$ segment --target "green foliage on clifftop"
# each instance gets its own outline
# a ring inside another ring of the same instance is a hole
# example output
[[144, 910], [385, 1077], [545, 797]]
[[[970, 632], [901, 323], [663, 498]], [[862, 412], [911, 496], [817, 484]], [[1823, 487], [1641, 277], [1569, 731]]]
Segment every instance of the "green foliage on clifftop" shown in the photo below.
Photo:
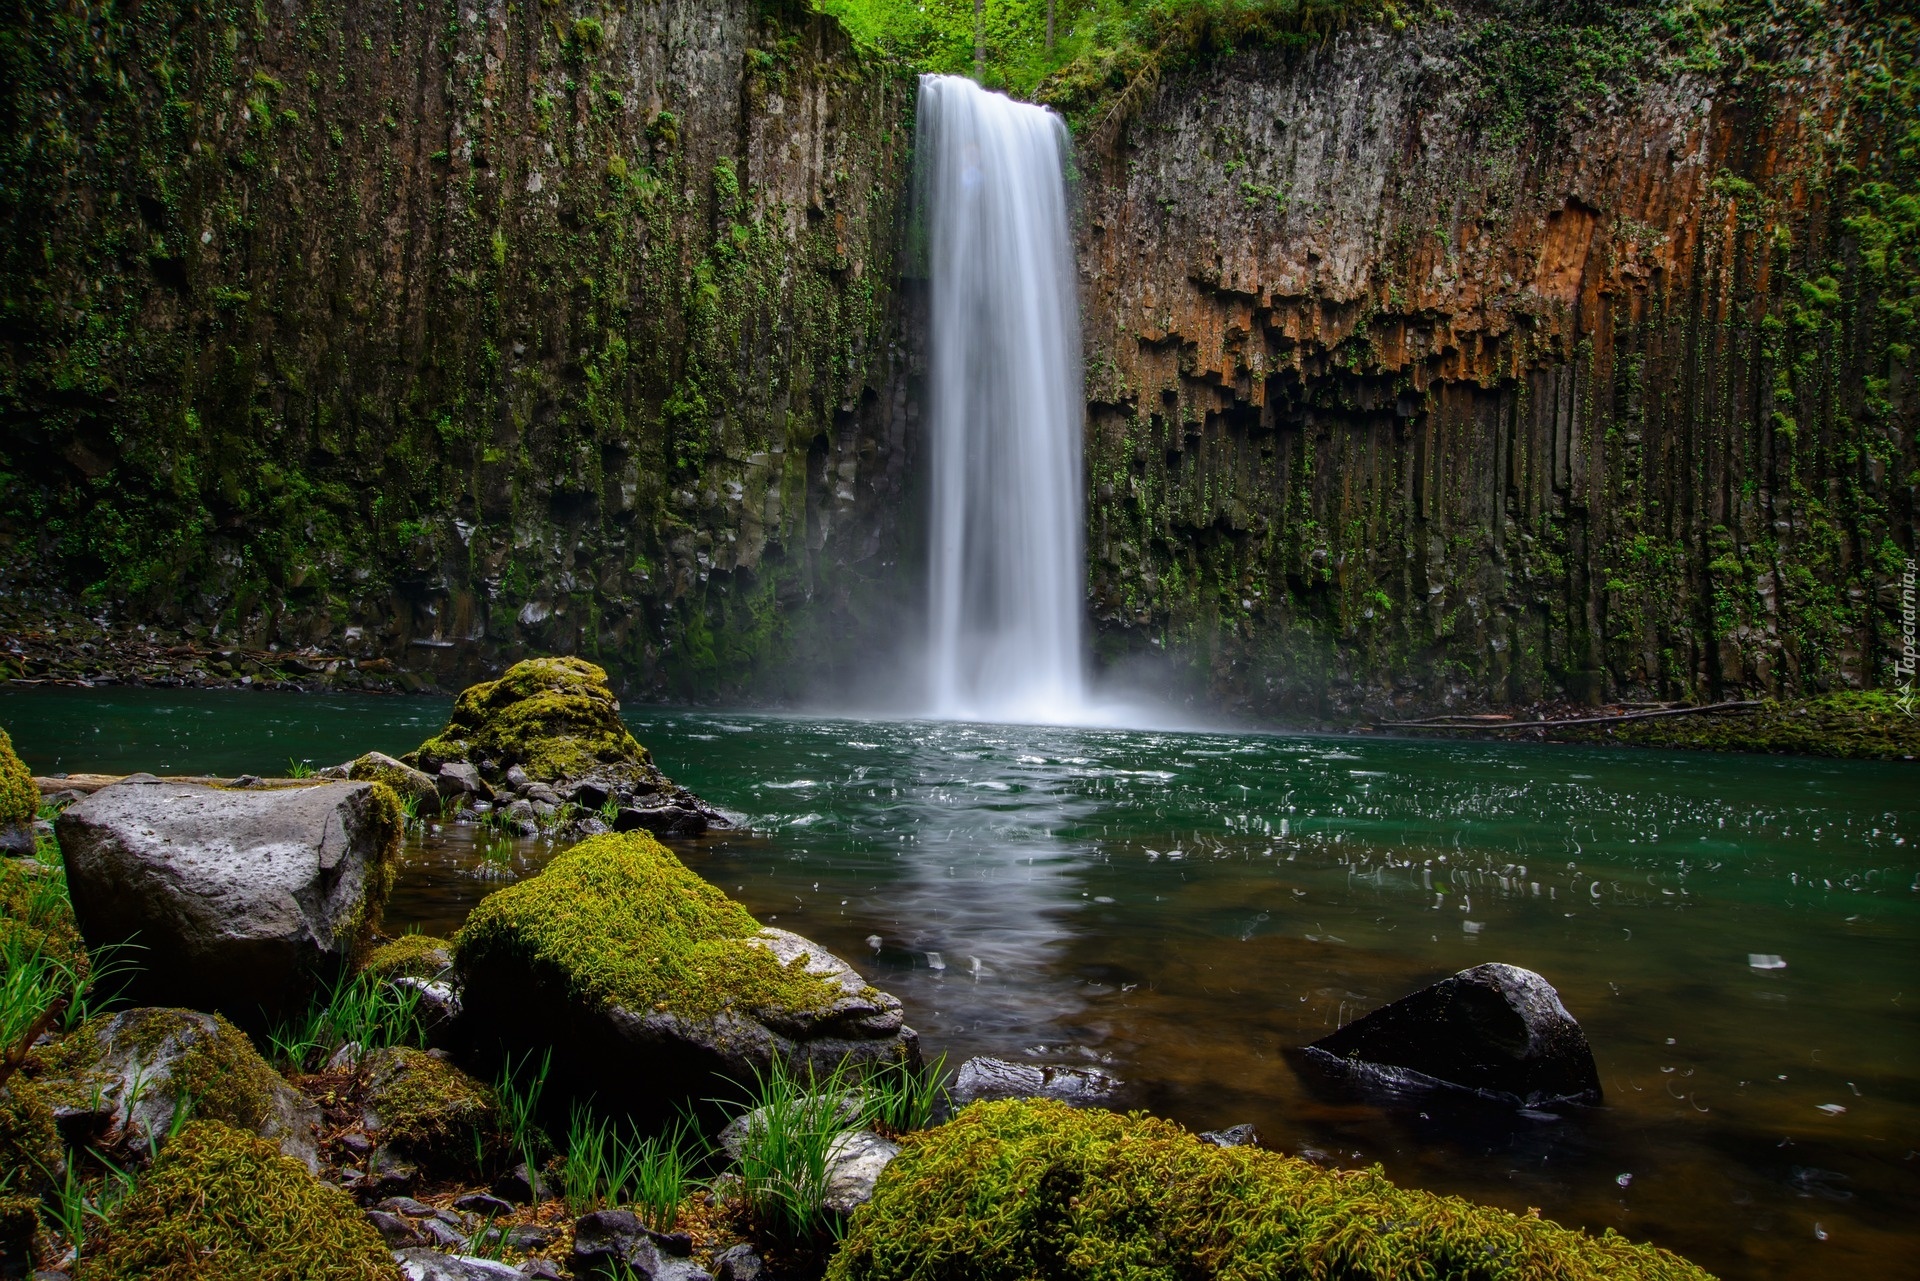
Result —
[[1607, 1233], [1597, 1239], [1542, 1219], [1394, 1186], [1378, 1170], [1330, 1172], [1300, 1160], [1251, 1148], [1214, 1148], [1176, 1125], [1139, 1113], [1124, 1116], [1041, 1100], [975, 1104], [946, 1125], [906, 1139], [903, 1153], [886, 1169], [829, 1269], [828, 1281], [1165, 1281], [1202, 1276], [1227, 1281], [1345, 1278], [1471, 1277], [1491, 1281], [1526, 1281], [1542, 1277], [1706, 1281], [1708, 1273], [1669, 1252]]
[[113, 1211], [96, 1245], [92, 1238], [78, 1277], [85, 1281], [249, 1281], [267, 1276], [286, 1281], [399, 1281], [401, 1274], [384, 1242], [345, 1193], [312, 1177], [305, 1168], [254, 1136], [215, 1121], [193, 1122], [170, 1142], [130, 1196]]
[[767, 949], [751, 944], [761, 925], [739, 904], [686, 868], [671, 852], [645, 833], [594, 836], [553, 860], [538, 876], [494, 893], [477, 905], [456, 937], [456, 964], [464, 973], [491, 966], [533, 970], [583, 1002], [616, 1004], [640, 1014], [660, 1011], [692, 1020], [712, 1016], [731, 1008], [746, 1012], [764, 1008], [808, 1010], [829, 1006], [840, 992], [799, 965], [784, 968]]

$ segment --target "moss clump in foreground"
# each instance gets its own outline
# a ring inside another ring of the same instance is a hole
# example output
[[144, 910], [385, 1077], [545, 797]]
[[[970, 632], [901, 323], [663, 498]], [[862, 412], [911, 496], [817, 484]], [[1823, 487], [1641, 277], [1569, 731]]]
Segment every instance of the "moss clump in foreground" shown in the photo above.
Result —
[[10, 737], [4, 729], [0, 729], [0, 826], [31, 823], [38, 811], [39, 793], [30, 772], [13, 749]]
[[10, 860], [0, 865], [0, 949], [20, 957], [35, 953], [65, 972], [75, 990], [84, 985], [89, 973], [89, 960], [66, 889], [64, 871], [48, 869], [30, 860]]
[[279, 1154], [270, 1144], [219, 1122], [199, 1121], [188, 1126], [166, 1148], [132, 1194], [112, 1213], [97, 1244], [91, 1236], [79, 1281], [251, 1281], [268, 1277], [281, 1281], [399, 1281], [401, 1274], [383, 1241], [346, 1194], [313, 1178], [300, 1164]]
[[1614, 741], [1646, 746], [1686, 749], [1803, 754], [1860, 759], [1920, 758], [1920, 710], [1908, 713], [1891, 694], [1875, 691], [1850, 691], [1790, 702], [1771, 702], [1753, 713], [1651, 719], [1595, 729], [1583, 736], [1591, 741]]
[[364, 1064], [367, 1073], [366, 1108], [372, 1115], [369, 1129], [377, 1131], [382, 1141], [392, 1143], [421, 1161], [473, 1160], [475, 1133], [490, 1134], [496, 1126], [496, 1103], [491, 1089], [427, 1052], [408, 1047], [392, 1047], [375, 1052]]
[[1269, 1151], [1209, 1146], [1174, 1124], [1147, 1116], [1076, 1110], [1047, 1100], [975, 1104], [946, 1125], [910, 1138], [878, 1183], [873, 1200], [859, 1212], [828, 1273], [829, 1281], [962, 1281], [1165, 1281], [1193, 1277], [1240, 1279], [1467, 1277], [1493, 1281], [1545, 1278], [1705, 1279], [1710, 1274], [1670, 1252], [1608, 1234], [1595, 1238], [1548, 1221], [1393, 1185], [1378, 1171], [1329, 1171]]
[[431, 979], [439, 975], [450, 963], [452, 943], [442, 938], [417, 934], [407, 934], [374, 949], [367, 957], [362, 967], [362, 973], [372, 978], [385, 979], [408, 977]]
[[594, 836], [553, 860], [540, 875], [490, 895], [476, 907], [455, 939], [457, 967], [469, 974], [483, 968], [528, 969], [563, 983], [574, 998], [591, 1003], [615, 1003], [635, 1011], [669, 1011], [684, 1018], [706, 1018], [732, 1006], [744, 1012], [763, 1009], [818, 1010], [828, 1006], [843, 993], [796, 964], [784, 968], [768, 950], [748, 942], [762, 928], [746, 909], [690, 871], [653, 837], [640, 832]]
[[626, 729], [602, 668], [574, 657], [531, 659], [514, 665], [498, 680], [471, 686], [458, 697], [448, 727], [405, 758], [410, 765], [430, 756], [442, 761], [492, 760], [504, 769], [518, 763], [530, 778], [549, 782], [588, 774], [601, 765], [649, 765], [651, 757]]
[[49, 1102], [30, 1080], [16, 1073], [0, 1086], [0, 1196], [32, 1194], [56, 1178], [63, 1164], [63, 1150]]

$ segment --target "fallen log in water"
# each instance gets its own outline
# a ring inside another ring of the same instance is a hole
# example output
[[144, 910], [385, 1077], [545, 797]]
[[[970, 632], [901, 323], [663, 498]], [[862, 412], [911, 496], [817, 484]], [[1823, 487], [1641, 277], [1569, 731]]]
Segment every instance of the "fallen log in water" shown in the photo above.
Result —
[[1611, 714], [1602, 716], [1521, 721], [1496, 721], [1486, 716], [1465, 716], [1450, 720], [1435, 718], [1415, 721], [1373, 722], [1373, 728], [1388, 730], [1504, 731], [1515, 729], [1548, 728], [1610, 724], [1655, 718], [1726, 712], [1745, 712], [1763, 707], [1762, 702], [1755, 700], [1737, 700], [1708, 705]]

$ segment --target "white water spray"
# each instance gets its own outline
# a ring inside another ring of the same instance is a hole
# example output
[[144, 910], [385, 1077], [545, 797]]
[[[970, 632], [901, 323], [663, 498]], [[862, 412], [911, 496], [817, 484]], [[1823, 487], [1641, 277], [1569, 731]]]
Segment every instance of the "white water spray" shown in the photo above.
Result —
[[930, 299], [930, 432], [933, 454], [930, 587], [929, 697], [931, 714], [942, 718], [1067, 723], [1084, 718], [1081, 420], [1083, 409], [1080, 332], [1065, 177], [1070, 142], [1061, 118], [1042, 108], [1013, 101], [957, 76], [926, 76], [920, 84], [917, 158], [920, 207], [928, 235]]

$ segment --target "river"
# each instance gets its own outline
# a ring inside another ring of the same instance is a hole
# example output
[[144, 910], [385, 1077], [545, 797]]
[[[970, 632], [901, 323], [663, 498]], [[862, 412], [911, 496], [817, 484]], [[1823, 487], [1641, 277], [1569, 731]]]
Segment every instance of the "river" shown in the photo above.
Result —
[[[742, 830], [676, 847], [688, 864], [772, 922], [819, 939], [902, 999], [929, 1052], [1096, 1064], [1127, 1081], [1136, 1102], [1199, 1129], [1251, 1120], [1269, 1145], [1343, 1167], [1378, 1162], [1397, 1180], [1667, 1245], [1730, 1277], [1900, 1276], [1913, 1258], [1920, 1189], [1920, 791], [1912, 765], [1592, 748], [1274, 735], [868, 721], [645, 709], [627, 718], [670, 774], [738, 818]], [[1589, 1033], [1607, 1094], [1604, 1107], [1528, 1116], [1333, 1092], [1305, 1077], [1286, 1052], [1378, 1005], [1461, 968], [1496, 959], [1544, 973]], [[442, 724], [447, 702], [235, 692], [0, 689], [0, 718], [35, 771], [284, 772], [289, 757], [329, 763], [371, 748], [402, 752]], [[501, 882], [536, 871], [555, 848], [541, 839], [500, 845], [454, 826], [412, 842], [388, 922], [446, 932]]]

